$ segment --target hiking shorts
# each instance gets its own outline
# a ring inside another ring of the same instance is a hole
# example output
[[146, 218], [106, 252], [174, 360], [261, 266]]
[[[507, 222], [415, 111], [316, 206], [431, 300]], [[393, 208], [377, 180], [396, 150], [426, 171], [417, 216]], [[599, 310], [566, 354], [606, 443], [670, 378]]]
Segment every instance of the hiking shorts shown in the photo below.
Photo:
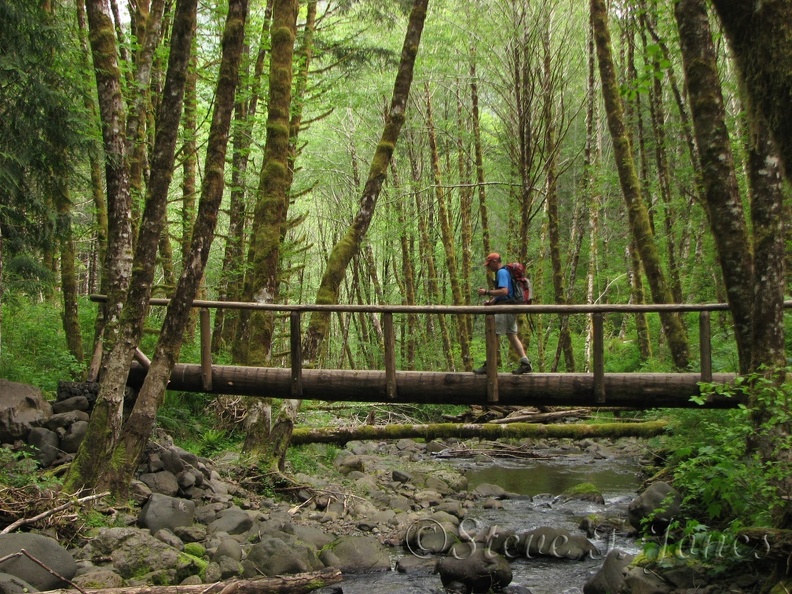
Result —
[[511, 334], [516, 334], [518, 331], [516, 316], [516, 314], [510, 313], [504, 313], [500, 314], [495, 314], [495, 327], [496, 335]]

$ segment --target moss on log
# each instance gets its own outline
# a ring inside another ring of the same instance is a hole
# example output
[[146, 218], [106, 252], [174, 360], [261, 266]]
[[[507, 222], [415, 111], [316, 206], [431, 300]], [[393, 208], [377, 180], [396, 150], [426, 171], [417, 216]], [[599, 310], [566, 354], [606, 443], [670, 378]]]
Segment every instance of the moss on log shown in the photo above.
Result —
[[446, 423], [402, 425], [397, 424], [377, 426], [366, 425], [349, 428], [295, 428], [292, 437], [292, 444], [319, 443], [345, 443], [349, 441], [411, 438], [436, 439], [459, 438], [481, 438], [488, 439], [533, 437], [538, 438], [564, 438], [579, 439], [596, 437], [600, 438], [635, 437], [652, 437], [667, 430], [667, 421], [652, 421], [643, 423], [561, 424], [542, 425], [533, 423], [493, 424], [468, 424]]

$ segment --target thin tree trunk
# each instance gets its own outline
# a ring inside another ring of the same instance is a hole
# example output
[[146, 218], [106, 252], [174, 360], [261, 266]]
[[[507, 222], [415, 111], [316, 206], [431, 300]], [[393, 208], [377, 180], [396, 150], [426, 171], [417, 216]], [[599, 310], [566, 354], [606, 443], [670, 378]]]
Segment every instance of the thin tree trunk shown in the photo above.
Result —
[[478, 78], [476, 72], [476, 55], [475, 48], [471, 46], [470, 81], [472, 120], [474, 139], [474, 147], [476, 170], [476, 178], [478, 186], [479, 208], [479, 214], [482, 238], [482, 253], [487, 254], [491, 252], [488, 216], [486, 204], [486, 194], [483, 161], [483, 152], [481, 138], [478, 89]]
[[[316, 296], [316, 304], [332, 304], [337, 302], [339, 288], [345, 271], [352, 258], [357, 252], [371, 222], [377, 201], [404, 119], [413, 74], [413, 70], [425, 19], [428, 0], [414, 0], [401, 57], [385, 128], [375, 151], [357, 215], [345, 235], [334, 247], [331, 253]], [[315, 311], [310, 320], [303, 345], [303, 360], [310, 362], [316, 358], [321, 344], [329, 328], [329, 314]]]
[[[456, 305], [463, 305], [462, 295], [459, 281], [458, 266], [456, 259], [455, 242], [453, 236], [446, 198], [442, 183], [436, 137], [431, 106], [431, 99], [427, 82], [425, 92], [427, 110], [426, 115], [427, 130], [436, 200], [438, 207], [438, 216], [440, 223], [440, 229], [445, 258], [446, 270], [451, 271], [449, 276], [452, 298], [452, 302]], [[462, 320], [458, 320], [456, 325], [457, 337], [461, 351], [463, 368], [468, 369], [472, 368], [469, 345], [469, 338], [466, 331], [466, 326]]]
[[57, 226], [58, 230], [57, 236], [60, 242], [60, 257], [61, 289], [63, 301], [62, 321], [69, 351], [78, 363], [82, 363], [84, 359], [83, 344], [79, 321], [77, 280], [75, 266], [77, 259], [72, 231], [71, 216], [71, 202], [68, 190], [68, 178], [58, 179], [58, 187], [55, 198], [57, 204], [58, 218]]
[[[216, 226], [218, 213], [223, 194], [225, 159], [244, 36], [245, 23], [247, 15], [247, 0], [230, 0], [222, 44], [223, 50], [215, 97], [215, 106], [208, 140], [204, 179], [190, 253], [189, 264], [182, 273], [176, 290], [167, 310], [150, 368], [125, 427], [119, 447], [123, 449], [122, 462], [116, 468], [108, 469], [114, 492], [124, 493], [134, 475], [141, 455], [155, 425], [157, 411], [163, 400], [166, 388], [180, 349], [185, 326], [189, 318], [192, 302], [200, 286]], [[174, 20], [174, 40], [177, 36], [176, 30], [194, 29], [195, 5], [190, 0], [189, 6], [180, 11], [182, 2], [177, 3], [177, 15]], [[174, 49], [178, 50], [176, 59], [181, 61], [184, 76], [190, 53], [190, 42], [172, 47], [170, 61], [174, 61]], [[165, 100], [171, 96], [166, 82]]]
[[[635, 237], [654, 300], [658, 304], [673, 303], [673, 296], [661, 267], [654, 236], [651, 231], [647, 209], [642, 197], [640, 186], [635, 170], [629, 139], [625, 131], [624, 114], [612, 57], [607, 10], [604, 0], [591, 0], [590, 5], [607, 119], [613, 142], [614, 154], [632, 231]], [[682, 370], [689, 365], [689, 355], [686, 331], [678, 314], [671, 312], [662, 312], [660, 318], [675, 367]]]

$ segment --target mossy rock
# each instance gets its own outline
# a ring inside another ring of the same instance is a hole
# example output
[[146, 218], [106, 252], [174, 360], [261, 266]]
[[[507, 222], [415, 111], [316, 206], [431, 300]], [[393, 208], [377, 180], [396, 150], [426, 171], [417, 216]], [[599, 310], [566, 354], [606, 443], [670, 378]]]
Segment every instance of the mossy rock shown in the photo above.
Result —
[[596, 486], [591, 483], [581, 483], [565, 490], [562, 494], [562, 498], [565, 500], [578, 500], [601, 504], [605, 503], [604, 497]]

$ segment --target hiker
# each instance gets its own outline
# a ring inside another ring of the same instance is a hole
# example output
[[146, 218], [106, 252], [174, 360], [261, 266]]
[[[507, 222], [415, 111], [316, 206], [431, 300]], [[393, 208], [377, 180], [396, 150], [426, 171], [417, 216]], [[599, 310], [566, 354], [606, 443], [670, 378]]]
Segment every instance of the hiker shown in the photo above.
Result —
[[[492, 298], [486, 301], [484, 305], [495, 305], [513, 302], [514, 296], [513, 283], [510, 272], [502, 265], [501, 256], [494, 252], [487, 256], [484, 265], [496, 275], [495, 284], [497, 288], [493, 289], [479, 288], [478, 292], [479, 296], [487, 295]], [[512, 347], [519, 357], [520, 365], [511, 372], [514, 374], [524, 374], [532, 371], [532, 366], [529, 359], [526, 355], [523, 345], [518, 335], [517, 321], [515, 313], [495, 313], [496, 336], [506, 335]], [[474, 370], [475, 374], [486, 374], [486, 362], [483, 366]]]

